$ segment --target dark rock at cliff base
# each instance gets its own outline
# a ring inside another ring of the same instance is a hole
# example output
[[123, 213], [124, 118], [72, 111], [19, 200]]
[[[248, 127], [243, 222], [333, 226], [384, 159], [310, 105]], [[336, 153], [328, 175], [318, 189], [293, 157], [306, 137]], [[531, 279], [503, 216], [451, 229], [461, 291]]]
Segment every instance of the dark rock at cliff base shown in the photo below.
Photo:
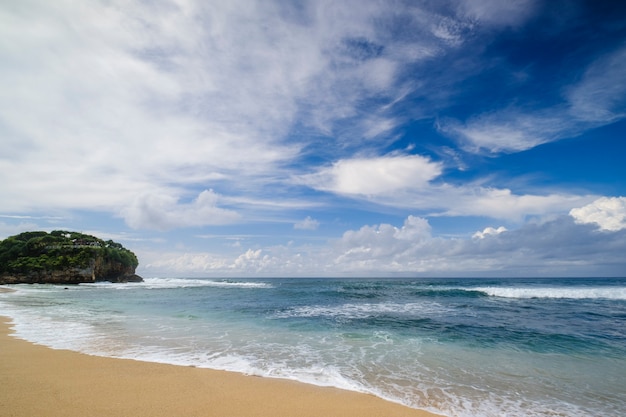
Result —
[[101, 281], [118, 282], [140, 282], [144, 280], [134, 272], [139, 263], [134, 253], [125, 248], [121, 244], [111, 241], [104, 241], [96, 237], [75, 232], [54, 231], [50, 233], [44, 232], [26, 232], [0, 241], [0, 284], [37, 283], [66, 284], [92, 283]]

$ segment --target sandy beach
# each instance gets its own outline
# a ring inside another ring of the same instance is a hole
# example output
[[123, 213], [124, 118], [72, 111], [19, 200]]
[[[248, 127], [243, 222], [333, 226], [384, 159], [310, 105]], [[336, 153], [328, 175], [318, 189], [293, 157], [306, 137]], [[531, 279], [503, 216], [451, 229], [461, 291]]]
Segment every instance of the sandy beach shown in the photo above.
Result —
[[412, 409], [369, 395], [331, 388], [323, 388], [285, 380], [255, 377], [213, 370], [90, 356], [70, 351], [51, 349], [11, 337], [10, 320], [0, 316], [0, 409], [4, 417], [30, 417], [34, 416], [63, 417], [96, 417], [116, 416], [151, 417], [194, 416], [273, 417], [320, 416], [391, 417], [395, 416], [418, 417], [435, 416], [426, 412]]

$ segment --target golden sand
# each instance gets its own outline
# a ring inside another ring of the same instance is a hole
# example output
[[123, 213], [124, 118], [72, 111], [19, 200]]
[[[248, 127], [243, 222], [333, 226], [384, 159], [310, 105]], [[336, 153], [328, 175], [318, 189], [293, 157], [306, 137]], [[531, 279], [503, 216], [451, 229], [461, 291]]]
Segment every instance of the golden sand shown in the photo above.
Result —
[[4, 417], [31, 417], [35, 416], [58, 417], [194, 417], [307, 417], [352, 417], [433, 417], [430, 413], [412, 409], [368, 395], [332, 388], [325, 388], [284, 380], [247, 376], [236, 373], [119, 359], [97, 357], [64, 350], [55, 350], [10, 337], [9, 319], [0, 318], [0, 414]]

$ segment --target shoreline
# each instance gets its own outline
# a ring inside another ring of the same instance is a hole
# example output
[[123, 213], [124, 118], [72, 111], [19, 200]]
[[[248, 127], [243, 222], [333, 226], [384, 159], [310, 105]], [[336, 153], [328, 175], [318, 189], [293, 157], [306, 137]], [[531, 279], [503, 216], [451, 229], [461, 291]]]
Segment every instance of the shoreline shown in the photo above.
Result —
[[71, 417], [132, 415], [136, 417], [169, 417], [173, 415], [207, 417], [314, 417], [323, 416], [360, 417], [436, 417], [436, 414], [414, 409], [367, 394], [279, 379], [255, 377], [231, 372], [114, 358], [98, 357], [65, 350], [56, 350], [19, 339], [11, 335], [10, 318], [0, 316], [0, 392], [0, 405], [9, 417], [29, 417], [33, 415], [45, 415], [51, 417]]

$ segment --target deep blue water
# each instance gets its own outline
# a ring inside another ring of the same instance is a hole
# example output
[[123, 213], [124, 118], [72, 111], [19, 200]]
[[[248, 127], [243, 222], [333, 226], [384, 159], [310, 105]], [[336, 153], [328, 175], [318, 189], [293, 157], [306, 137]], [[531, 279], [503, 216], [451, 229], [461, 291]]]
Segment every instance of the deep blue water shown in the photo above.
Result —
[[626, 279], [245, 279], [237, 280], [152, 278], [141, 284], [99, 284], [68, 287], [37, 285], [12, 287], [18, 292], [0, 295], [0, 314], [12, 317], [17, 336], [44, 345], [102, 355], [229, 370], [269, 377], [279, 377], [367, 392], [390, 400], [452, 416], [626, 416]]

